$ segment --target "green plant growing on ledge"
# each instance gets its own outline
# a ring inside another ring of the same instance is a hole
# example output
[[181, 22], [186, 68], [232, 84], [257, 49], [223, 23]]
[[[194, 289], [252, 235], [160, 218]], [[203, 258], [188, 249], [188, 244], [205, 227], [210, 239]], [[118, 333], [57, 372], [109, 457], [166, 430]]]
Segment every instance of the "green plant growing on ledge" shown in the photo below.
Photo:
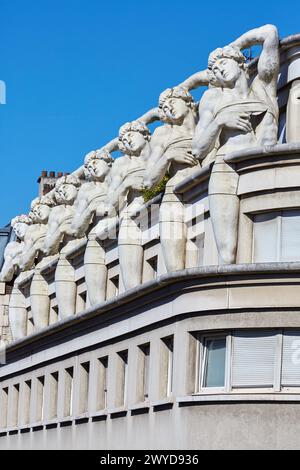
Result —
[[145, 202], [148, 202], [159, 194], [163, 193], [165, 191], [165, 187], [170, 178], [170, 176], [168, 174], [164, 176], [160, 183], [155, 186], [151, 189], [144, 188], [142, 191], [142, 195]]

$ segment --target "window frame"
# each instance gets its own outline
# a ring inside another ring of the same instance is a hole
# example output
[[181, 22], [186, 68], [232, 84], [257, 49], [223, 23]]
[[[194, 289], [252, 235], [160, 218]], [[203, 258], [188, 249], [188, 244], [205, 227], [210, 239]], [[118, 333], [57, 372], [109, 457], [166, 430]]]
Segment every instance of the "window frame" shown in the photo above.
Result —
[[[198, 341], [197, 346], [196, 375], [196, 393], [213, 393], [228, 392], [230, 385], [231, 361], [231, 331], [225, 331], [217, 333], [209, 333], [201, 334]], [[225, 341], [225, 352], [224, 375], [224, 385], [217, 387], [208, 387], [203, 385], [206, 371], [207, 349], [207, 345], [206, 347], [207, 340], [219, 339], [224, 337]]]

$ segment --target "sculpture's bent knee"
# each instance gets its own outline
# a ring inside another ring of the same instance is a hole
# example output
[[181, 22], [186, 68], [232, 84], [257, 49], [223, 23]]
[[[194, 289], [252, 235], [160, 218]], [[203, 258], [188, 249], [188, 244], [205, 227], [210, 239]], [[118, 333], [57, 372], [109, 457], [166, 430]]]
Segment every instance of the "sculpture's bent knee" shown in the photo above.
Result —
[[105, 251], [101, 245], [99, 244], [97, 240], [89, 239], [87, 245], [84, 258], [85, 279], [87, 288], [88, 296], [91, 306], [95, 305], [104, 301], [106, 297], [107, 273], [107, 268], [105, 264]]

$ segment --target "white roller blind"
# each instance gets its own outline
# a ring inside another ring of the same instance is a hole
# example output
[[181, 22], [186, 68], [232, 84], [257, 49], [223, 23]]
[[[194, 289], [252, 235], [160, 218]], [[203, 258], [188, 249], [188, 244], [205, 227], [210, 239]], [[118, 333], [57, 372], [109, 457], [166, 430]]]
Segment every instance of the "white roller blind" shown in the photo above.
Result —
[[282, 386], [300, 386], [300, 330], [291, 332], [285, 331], [283, 337], [282, 369], [282, 378], [281, 380]]
[[300, 260], [300, 210], [292, 210], [286, 211], [286, 210], [282, 212], [282, 220], [281, 243], [281, 254], [280, 261], [295, 261]]
[[235, 332], [233, 339], [232, 379], [232, 387], [269, 387], [273, 385], [274, 381], [274, 371], [276, 347], [276, 337], [274, 333], [254, 331], [256, 332]]
[[277, 261], [278, 219], [279, 215], [278, 211], [266, 214], [259, 214], [254, 217], [253, 232], [253, 243], [254, 241], [253, 249], [253, 262], [273, 262]]

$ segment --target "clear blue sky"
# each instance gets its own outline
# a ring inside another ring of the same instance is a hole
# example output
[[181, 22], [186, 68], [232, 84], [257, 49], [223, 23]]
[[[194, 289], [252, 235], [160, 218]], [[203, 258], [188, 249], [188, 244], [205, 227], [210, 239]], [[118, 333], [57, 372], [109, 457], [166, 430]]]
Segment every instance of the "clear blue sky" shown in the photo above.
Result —
[[42, 170], [72, 171], [81, 165], [84, 156], [88, 151], [98, 148], [117, 135], [118, 129], [125, 121], [132, 120], [157, 104], [157, 97], [166, 87], [175, 85], [191, 74], [205, 67], [209, 52], [216, 47], [222, 46], [247, 30], [265, 23], [273, 23], [278, 26], [281, 37], [300, 32], [300, 11], [299, 0], [275, 1], [270, 2], [253, 0], [246, 1], [154, 0], [147, 2], [143, 0], [0, 0], [0, 80], [5, 80], [7, 87], [7, 104], [0, 106], [0, 144], [1, 166], [0, 203], [0, 226], [6, 224], [14, 215], [28, 211], [30, 202], [37, 194], [37, 179]]

